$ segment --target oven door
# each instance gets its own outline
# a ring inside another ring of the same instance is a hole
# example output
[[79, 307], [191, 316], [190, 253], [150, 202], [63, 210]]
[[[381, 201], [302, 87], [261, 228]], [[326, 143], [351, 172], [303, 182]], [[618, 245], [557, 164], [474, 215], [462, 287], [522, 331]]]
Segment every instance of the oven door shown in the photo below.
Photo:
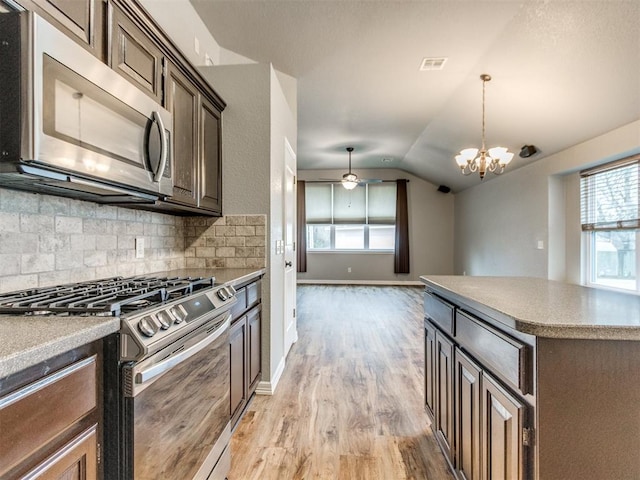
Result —
[[227, 446], [230, 439], [230, 372], [229, 329], [231, 314], [226, 314], [213, 319], [179, 341], [139, 363], [129, 364], [123, 367], [124, 391], [124, 450], [125, 478], [139, 480], [176, 479], [202, 479], [225, 478], [230, 465], [230, 455]]

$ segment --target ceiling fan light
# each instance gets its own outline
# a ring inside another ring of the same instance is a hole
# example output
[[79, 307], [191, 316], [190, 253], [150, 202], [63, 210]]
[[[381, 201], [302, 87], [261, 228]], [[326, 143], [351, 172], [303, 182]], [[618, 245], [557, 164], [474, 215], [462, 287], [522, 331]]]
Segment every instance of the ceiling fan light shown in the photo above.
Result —
[[345, 182], [356, 182], [357, 184], [357, 177], [355, 174], [351, 173], [347, 173], [343, 175], [343, 177], [342, 181]]
[[358, 184], [358, 182], [354, 180], [348, 180], [343, 178], [342, 183], [343, 187], [347, 190], [351, 190], [355, 188]]

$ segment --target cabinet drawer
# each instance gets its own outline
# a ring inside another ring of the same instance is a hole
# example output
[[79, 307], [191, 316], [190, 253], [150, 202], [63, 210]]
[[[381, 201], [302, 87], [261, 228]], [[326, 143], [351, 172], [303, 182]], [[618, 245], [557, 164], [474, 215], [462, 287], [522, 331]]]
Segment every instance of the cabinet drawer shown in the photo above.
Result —
[[424, 310], [425, 316], [444, 331], [450, 335], [454, 336], [454, 314], [455, 310], [454, 306], [436, 296], [429, 293], [425, 292], [424, 297]]
[[529, 372], [530, 368], [527, 361], [527, 345], [520, 342], [493, 328], [463, 312], [458, 311], [456, 315], [456, 339], [462, 347], [471, 353], [491, 371], [497, 374], [523, 394], [530, 394], [530, 382], [531, 376]]
[[0, 477], [30, 455], [53, 440], [97, 407], [96, 376], [96, 357], [92, 356], [62, 369], [1, 398], [0, 403], [0, 452], [2, 452], [2, 460], [0, 468]]
[[247, 309], [253, 306], [259, 302], [261, 298], [261, 280], [259, 280], [249, 285], [246, 287], [247, 293]]

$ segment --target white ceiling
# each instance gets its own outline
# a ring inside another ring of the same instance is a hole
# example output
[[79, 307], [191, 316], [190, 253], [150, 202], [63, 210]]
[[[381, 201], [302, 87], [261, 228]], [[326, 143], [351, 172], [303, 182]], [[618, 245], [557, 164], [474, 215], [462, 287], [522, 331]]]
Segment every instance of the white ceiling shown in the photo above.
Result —
[[[298, 79], [298, 169], [347, 168], [346, 146], [354, 146], [353, 168], [401, 168], [437, 185], [444, 184], [458, 191], [481, 182], [477, 175], [462, 177], [452, 157], [462, 148], [481, 145], [481, 73], [490, 73], [494, 79], [486, 85], [486, 147], [502, 145], [517, 153], [508, 169], [517, 168], [640, 118], [640, 0], [602, 0], [490, 1], [274, 0], [190, 0], [220, 46], [259, 62], [271, 62], [275, 68]], [[422, 57], [448, 57], [443, 71], [419, 72]], [[527, 160], [516, 155], [524, 144], [534, 144], [540, 152]], [[382, 158], [393, 158], [392, 163], [383, 163]]]

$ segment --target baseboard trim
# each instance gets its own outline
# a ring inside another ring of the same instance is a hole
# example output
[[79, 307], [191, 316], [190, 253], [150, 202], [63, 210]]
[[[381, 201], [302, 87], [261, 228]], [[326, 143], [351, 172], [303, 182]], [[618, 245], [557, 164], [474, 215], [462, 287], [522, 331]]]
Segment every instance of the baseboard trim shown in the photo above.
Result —
[[412, 281], [390, 280], [320, 280], [298, 279], [296, 284], [309, 284], [332, 285], [378, 285], [401, 286], [421, 286], [424, 284], [420, 281]]
[[262, 380], [258, 384], [255, 391], [256, 395], [266, 395], [270, 396], [274, 394], [275, 390], [284, 371], [285, 365], [285, 358], [283, 357], [280, 361], [275, 371], [271, 380], [267, 381]]

